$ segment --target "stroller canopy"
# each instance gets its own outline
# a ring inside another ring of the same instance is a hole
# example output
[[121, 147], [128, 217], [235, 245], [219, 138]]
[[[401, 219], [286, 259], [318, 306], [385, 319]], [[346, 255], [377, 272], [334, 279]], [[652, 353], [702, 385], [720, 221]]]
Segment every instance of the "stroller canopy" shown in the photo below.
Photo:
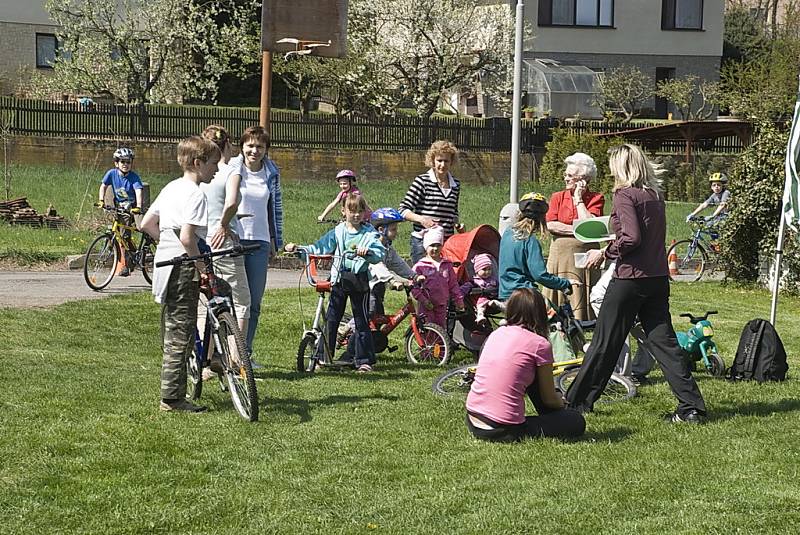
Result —
[[459, 282], [464, 282], [468, 277], [467, 267], [472, 258], [476, 255], [485, 253], [490, 255], [497, 261], [499, 254], [500, 236], [497, 230], [490, 225], [481, 225], [466, 233], [452, 235], [444, 244], [442, 248], [442, 256], [455, 264]]

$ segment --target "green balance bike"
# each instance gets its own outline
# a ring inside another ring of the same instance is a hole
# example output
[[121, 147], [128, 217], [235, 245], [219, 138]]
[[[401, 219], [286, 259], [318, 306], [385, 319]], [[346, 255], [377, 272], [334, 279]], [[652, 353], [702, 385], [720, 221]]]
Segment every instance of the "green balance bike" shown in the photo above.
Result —
[[685, 332], [676, 332], [678, 343], [684, 352], [691, 369], [696, 368], [696, 363], [701, 362], [707, 371], [714, 377], [724, 377], [726, 370], [725, 362], [719, 354], [716, 344], [712, 339], [714, 331], [708, 316], [718, 313], [716, 311], [708, 311], [701, 317], [696, 317], [689, 313], [681, 313], [680, 317], [686, 317], [693, 326]]

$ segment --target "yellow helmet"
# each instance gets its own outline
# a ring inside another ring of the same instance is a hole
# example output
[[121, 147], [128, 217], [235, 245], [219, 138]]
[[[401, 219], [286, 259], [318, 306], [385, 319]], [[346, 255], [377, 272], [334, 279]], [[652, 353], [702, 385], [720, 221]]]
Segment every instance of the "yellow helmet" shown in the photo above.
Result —
[[723, 173], [719, 172], [714, 172], [716, 173], [712, 173], [709, 177], [709, 182], [720, 182], [726, 185], [728, 181], [728, 177]]
[[548, 204], [545, 198], [541, 193], [531, 192], [522, 196], [518, 204], [520, 211], [524, 217], [531, 219], [537, 219], [546, 213], [548, 209]]

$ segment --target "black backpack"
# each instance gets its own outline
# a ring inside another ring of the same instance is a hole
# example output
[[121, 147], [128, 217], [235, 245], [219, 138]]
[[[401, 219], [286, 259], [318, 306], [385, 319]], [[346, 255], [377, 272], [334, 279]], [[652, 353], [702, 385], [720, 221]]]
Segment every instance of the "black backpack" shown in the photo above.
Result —
[[788, 368], [787, 357], [784, 346], [778, 334], [771, 323], [762, 319], [755, 319], [748, 322], [742, 332], [734, 361], [728, 372], [728, 380], [755, 380], [759, 382], [785, 380], [786, 374]]

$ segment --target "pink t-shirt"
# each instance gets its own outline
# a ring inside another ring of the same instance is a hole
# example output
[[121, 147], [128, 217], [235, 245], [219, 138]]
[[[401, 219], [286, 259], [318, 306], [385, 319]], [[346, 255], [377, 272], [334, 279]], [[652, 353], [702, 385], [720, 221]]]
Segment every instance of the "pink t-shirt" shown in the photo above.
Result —
[[487, 339], [481, 353], [476, 373], [467, 398], [466, 407], [469, 412], [481, 415], [498, 423], [513, 425], [523, 423], [525, 419], [525, 399], [527, 387], [532, 384], [535, 378], [536, 368], [553, 362], [552, 348], [548, 340], [522, 327], [514, 325], [501, 327], [492, 333]]

